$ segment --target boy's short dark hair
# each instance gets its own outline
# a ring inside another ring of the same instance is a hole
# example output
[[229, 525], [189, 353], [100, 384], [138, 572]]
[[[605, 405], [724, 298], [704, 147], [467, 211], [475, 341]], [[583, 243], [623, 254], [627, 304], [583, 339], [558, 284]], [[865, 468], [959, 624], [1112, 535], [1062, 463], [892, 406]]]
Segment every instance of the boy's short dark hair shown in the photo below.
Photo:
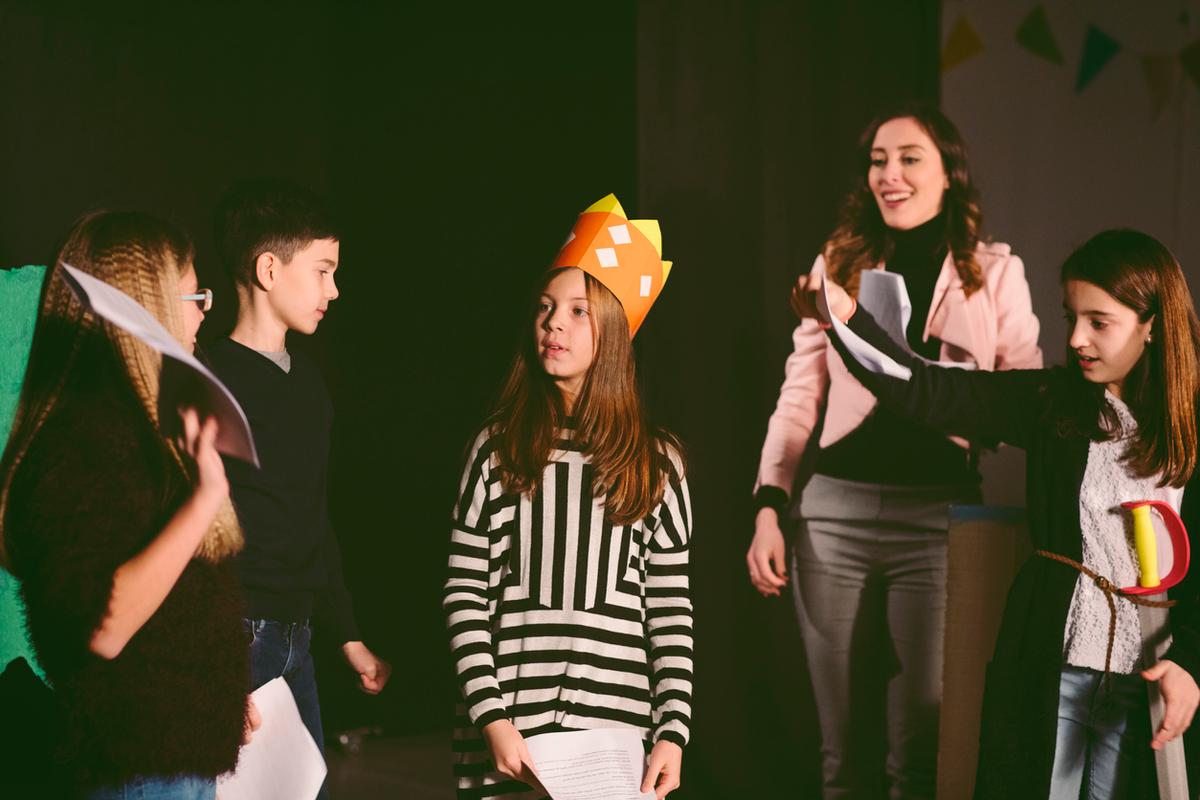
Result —
[[340, 229], [331, 211], [317, 195], [287, 180], [281, 179], [257, 179], [237, 183], [226, 191], [218, 205], [215, 217], [215, 238], [222, 262], [236, 285], [248, 287], [254, 285], [256, 260], [262, 253], [271, 252], [285, 263], [290, 262], [297, 252], [318, 239], [341, 239]]

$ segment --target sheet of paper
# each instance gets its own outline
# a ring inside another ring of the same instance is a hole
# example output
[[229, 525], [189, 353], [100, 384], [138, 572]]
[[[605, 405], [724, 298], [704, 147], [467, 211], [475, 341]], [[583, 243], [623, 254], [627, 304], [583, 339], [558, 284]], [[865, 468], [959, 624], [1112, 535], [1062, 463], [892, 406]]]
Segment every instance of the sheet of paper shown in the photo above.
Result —
[[160, 382], [159, 414], [166, 434], [177, 417], [177, 408], [184, 405], [193, 406], [203, 415], [215, 415], [219, 426], [216, 448], [223, 453], [259, 466], [256, 449], [246, 416], [232, 394], [210, 370], [185, 349], [154, 316], [129, 296], [109, 284], [66, 264], [62, 264], [64, 277], [83, 305], [97, 315], [133, 335], [163, 355], [163, 367]]
[[218, 800], [312, 800], [316, 797], [327, 771], [323, 756], [303, 723], [289, 687], [283, 678], [275, 678], [252, 693], [252, 697], [262, 719], [262, 725], [254, 734], [250, 743], [242, 747], [235, 772], [218, 777], [217, 784]]
[[[822, 280], [822, 291], [816, 296], [824, 316], [831, 320], [832, 329], [857, 361], [865, 368], [873, 372], [886, 375], [906, 381], [911, 379], [911, 369], [874, 347], [856, 334], [829, 311], [828, 281]], [[867, 274], [864, 270], [863, 278]]]
[[541, 782], [553, 800], [654, 800], [654, 792], [640, 793], [640, 786], [645, 770], [645, 752], [640, 734], [632, 729], [603, 729], [544, 734], [528, 738], [526, 742]]
[[934, 361], [918, 355], [909, 346], [907, 335], [908, 327], [911, 321], [912, 307], [903, 275], [881, 270], [868, 270], [861, 273], [858, 303], [869, 312], [897, 344], [926, 364], [965, 369], [974, 369], [976, 365], [951, 361]]
[[[906, 334], [912, 309], [903, 276], [880, 270], [865, 270], [861, 273], [858, 303], [863, 309], [867, 310], [894, 342], [923, 363], [946, 367], [974, 369], [974, 365], [947, 361], [933, 361], [915, 354], [908, 345]], [[837, 319], [827, 314], [832, 320], [833, 329], [859, 363], [871, 371], [904, 380], [911, 379], [911, 369], [869, 344]], [[829, 307], [827, 288], [817, 298], [827, 312]]]

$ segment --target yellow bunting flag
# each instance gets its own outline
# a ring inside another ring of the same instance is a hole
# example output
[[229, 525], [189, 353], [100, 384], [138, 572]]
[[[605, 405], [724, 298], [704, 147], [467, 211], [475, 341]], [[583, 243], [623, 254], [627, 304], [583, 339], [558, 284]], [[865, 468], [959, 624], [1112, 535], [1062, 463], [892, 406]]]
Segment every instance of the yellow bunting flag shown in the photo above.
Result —
[[984, 45], [977, 32], [965, 15], [959, 17], [946, 40], [941, 55], [941, 72], [945, 72], [980, 54], [984, 50]]
[[1142, 71], [1150, 97], [1152, 118], [1158, 118], [1170, 99], [1176, 82], [1179, 64], [1176, 57], [1161, 55], [1148, 55], [1141, 58]]

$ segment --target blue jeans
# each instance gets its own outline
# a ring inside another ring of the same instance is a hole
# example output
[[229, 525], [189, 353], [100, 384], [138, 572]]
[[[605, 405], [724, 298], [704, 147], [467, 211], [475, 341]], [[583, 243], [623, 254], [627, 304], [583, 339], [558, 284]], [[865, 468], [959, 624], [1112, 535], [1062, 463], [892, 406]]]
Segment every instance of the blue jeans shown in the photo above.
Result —
[[1134, 754], [1139, 747], [1148, 749], [1150, 740], [1148, 703], [1146, 682], [1138, 675], [1111, 674], [1111, 689], [1105, 689], [1103, 674], [1095, 670], [1064, 665], [1061, 676], [1056, 743], [1049, 800], [1105, 800], [1125, 797]]
[[[284, 622], [272, 620], [246, 620], [242, 622], [251, 641], [251, 674], [252, 688], [256, 689], [275, 678], [283, 676], [293, 694], [301, 719], [322, 752], [324, 748], [320, 708], [313, 661], [310, 651], [311, 628], [308, 622]], [[318, 800], [328, 800], [327, 782], [321, 789]]]
[[121, 786], [94, 790], [84, 795], [85, 800], [213, 800], [216, 795], [216, 785], [214, 779], [191, 776], [177, 776], [175, 777], [139, 777]]

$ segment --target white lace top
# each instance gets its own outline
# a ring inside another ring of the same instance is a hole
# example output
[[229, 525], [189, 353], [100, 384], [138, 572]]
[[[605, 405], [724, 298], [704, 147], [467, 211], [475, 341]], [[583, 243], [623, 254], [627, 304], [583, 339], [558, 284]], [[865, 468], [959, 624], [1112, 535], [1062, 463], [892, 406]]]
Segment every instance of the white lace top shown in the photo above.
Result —
[[[1120, 435], [1111, 441], [1091, 442], [1079, 500], [1083, 564], [1119, 587], [1136, 585], [1139, 574], [1133, 542], [1132, 517], [1120, 504], [1127, 501], [1149, 499], [1167, 502], [1178, 512], [1182, 499], [1182, 489], [1156, 486], [1156, 479], [1136, 477], [1121, 460], [1129, 438], [1136, 433], [1137, 424], [1125, 404], [1107, 391], [1104, 397], [1116, 411], [1122, 428]], [[1064, 631], [1064, 659], [1068, 664], [1103, 671], [1111, 614], [1104, 594], [1091, 579], [1081, 574], [1074, 590]], [[1139, 671], [1141, 659], [1141, 629], [1136, 605], [1116, 597], [1117, 619], [1110, 669], [1114, 672], [1127, 674]]]

